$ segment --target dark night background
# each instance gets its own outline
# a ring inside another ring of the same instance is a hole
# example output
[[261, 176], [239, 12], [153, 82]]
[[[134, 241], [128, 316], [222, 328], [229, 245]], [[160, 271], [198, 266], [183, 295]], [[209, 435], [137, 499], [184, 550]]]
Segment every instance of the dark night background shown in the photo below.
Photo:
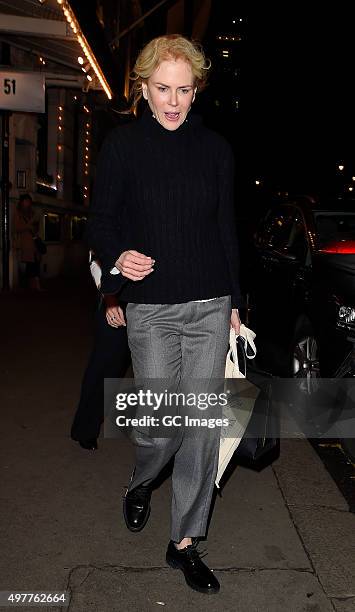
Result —
[[[332, 193], [350, 183], [355, 171], [355, 156], [353, 150], [354, 120], [354, 62], [351, 5], [344, 2], [328, 5], [312, 2], [258, 4], [244, 1], [213, 0], [209, 23], [203, 42], [207, 55], [213, 60], [209, 87], [195, 104], [195, 110], [202, 113], [206, 122], [227, 136], [234, 148], [237, 161], [238, 185], [242, 199], [250, 200], [256, 190], [265, 194], [276, 191]], [[122, 91], [119, 74], [124, 56], [126, 40], [121, 43], [119, 54], [111, 56], [103, 51], [105, 44], [103, 33], [93, 22], [95, 0], [84, 2], [74, 0], [72, 4], [80, 18], [81, 23], [86, 27], [116, 91]], [[166, 31], [166, 8], [175, 3], [168, 2], [148, 18], [132, 34], [134, 47], [138, 50], [150, 39]], [[225, 71], [218, 53], [216, 38], [219, 33], [240, 34], [242, 39], [235, 44], [229, 72]], [[157, 0], [141, 0], [139, 7], [142, 14], [157, 4]], [[119, 25], [124, 29], [137, 17], [132, 8], [133, 14]], [[231, 101], [235, 93], [239, 100], [238, 110], [231, 111]], [[340, 177], [336, 167], [342, 161], [345, 165], [345, 172]], [[185, 2], [185, 12], [188, 13], [193, 3]], [[255, 180], [261, 178], [262, 187], [255, 188]], [[232, 68], [237, 68], [238, 75], [233, 77]], [[188, 19], [184, 34], [189, 35]], [[118, 3], [106, 3], [114, 9]], [[119, 95], [115, 102], [117, 108], [120, 102]], [[214, 106], [217, 98], [220, 103], [219, 107]], [[117, 59], [121, 54], [121, 66]]]
[[291, 190], [310, 190], [325, 191], [332, 190], [338, 162], [345, 161], [351, 177], [355, 172], [353, 148], [354, 124], [354, 95], [353, 91], [354, 65], [352, 23], [350, 7], [341, 2], [330, 6], [312, 3], [287, 3], [276, 7], [274, 2], [257, 8], [250, 3], [234, 3], [221, 0], [214, 3], [214, 13], [211, 22], [216, 29], [226, 21], [226, 16], [241, 16], [246, 19], [245, 32], [246, 39], [241, 58], [241, 104], [236, 121], [231, 126], [242, 179], [246, 180], [261, 176], [270, 184]]

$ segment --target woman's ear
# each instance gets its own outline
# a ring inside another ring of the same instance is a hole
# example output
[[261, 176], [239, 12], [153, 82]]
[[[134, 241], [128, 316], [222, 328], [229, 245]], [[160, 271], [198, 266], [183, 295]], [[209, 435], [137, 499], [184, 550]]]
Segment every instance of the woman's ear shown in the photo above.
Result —
[[146, 83], [142, 83], [142, 91], [143, 97], [146, 101], [148, 98], [147, 85]]
[[197, 88], [196, 86], [194, 89], [194, 91], [192, 100], [192, 104], [194, 101], [196, 96]]

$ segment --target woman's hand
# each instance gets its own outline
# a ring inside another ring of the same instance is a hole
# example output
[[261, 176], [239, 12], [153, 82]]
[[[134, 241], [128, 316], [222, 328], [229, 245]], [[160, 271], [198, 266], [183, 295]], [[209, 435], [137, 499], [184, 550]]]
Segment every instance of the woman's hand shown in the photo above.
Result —
[[238, 309], [232, 309], [230, 324], [230, 327], [233, 328], [237, 336], [238, 334], [239, 336], [240, 330], [241, 321], [240, 321]]
[[153, 266], [155, 262], [151, 257], [148, 257], [134, 250], [130, 250], [122, 253], [114, 265], [121, 273], [125, 277], [133, 281], [138, 281], [143, 279], [153, 271]]
[[121, 326], [126, 326], [126, 322], [125, 321], [123, 312], [120, 306], [115, 305], [117, 306], [107, 306], [106, 309], [106, 318], [109, 325], [115, 328], [117, 328]]

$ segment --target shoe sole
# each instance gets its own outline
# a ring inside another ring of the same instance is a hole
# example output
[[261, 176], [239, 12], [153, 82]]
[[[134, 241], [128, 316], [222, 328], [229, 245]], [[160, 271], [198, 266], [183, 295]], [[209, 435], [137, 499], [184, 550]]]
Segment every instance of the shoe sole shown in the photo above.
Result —
[[125, 503], [123, 503], [123, 513], [126, 525], [128, 529], [132, 532], [138, 532], [142, 530], [145, 526], [146, 525], [150, 515], [151, 510], [150, 506], [143, 523], [139, 528], [131, 527], [128, 522], [125, 510]]
[[220, 588], [216, 589], [206, 589], [197, 587], [189, 582], [183, 570], [179, 564], [178, 562], [177, 562], [173, 559], [167, 556], [166, 557], [166, 561], [169, 566], [173, 569], [179, 569], [183, 572], [185, 580], [188, 586], [194, 590], [201, 593], [208, 594], [216, 594], [219, 592]]

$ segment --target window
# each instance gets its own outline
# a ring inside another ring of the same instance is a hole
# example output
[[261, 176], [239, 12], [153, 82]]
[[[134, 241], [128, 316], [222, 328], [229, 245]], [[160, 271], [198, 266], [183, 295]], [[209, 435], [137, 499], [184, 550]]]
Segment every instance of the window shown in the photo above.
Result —
[[276, 211], [269, 211], [265, 222], [260, 240], [262, 246], [276, 250], [283, 250], [287, 243], [290, 234], [293, 221], [293, 217], [288, 209], [280, 209]]
[[306, 234], [306, 230], [301, 213], [296, 209], [290, 206], [274, 211], [269, 211], [263, 226], [262, 230], [259, 234], [258, 242], [260, 246], [286, 254], [293, 255], [300, 259], [305, 258], [308, 250], [308, 244]]
[[332, 241], [351, 240], [355, 240], [355, 217], [354, 213], [321, 212], [315, 215], [315, 219], [321, 245], [324, 245]]
[[47, 242], [60, 242], [61, 238], [62, 219], [62, 215], [54, 213], [46, 213], [44, 216], [44, 240]]
[[286, 247], [288, 253], [295, 256], [299, 260], [303, 260], [306, 256], [308, 249], [308, 243], [306, 235], [306, 230], [302, 216], [296, 212], [293, 222], [288, 240]]
[[73, 216], [71, 219], [70, 234], [71, 240], [82, 240], [86, 225], [87, 219], [87, 217], [83, 216]]

